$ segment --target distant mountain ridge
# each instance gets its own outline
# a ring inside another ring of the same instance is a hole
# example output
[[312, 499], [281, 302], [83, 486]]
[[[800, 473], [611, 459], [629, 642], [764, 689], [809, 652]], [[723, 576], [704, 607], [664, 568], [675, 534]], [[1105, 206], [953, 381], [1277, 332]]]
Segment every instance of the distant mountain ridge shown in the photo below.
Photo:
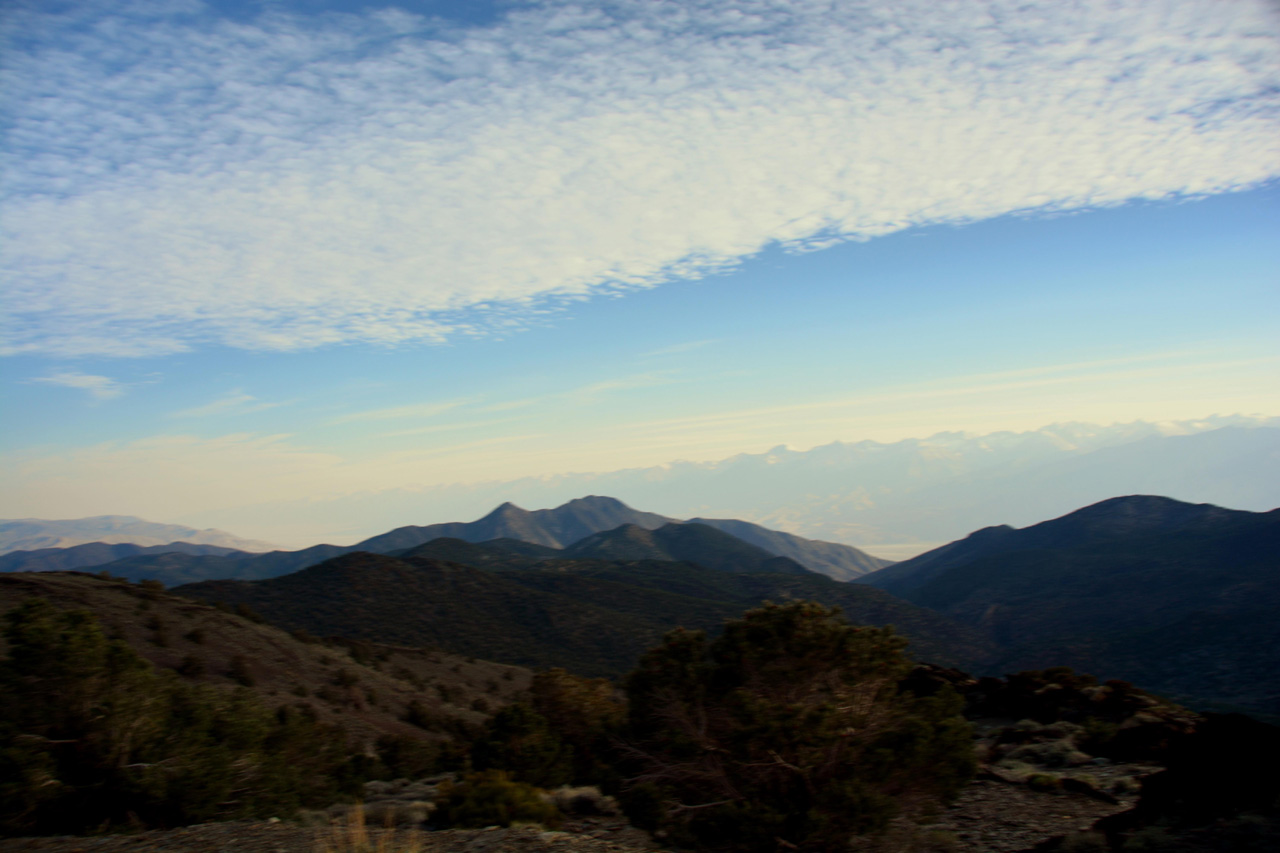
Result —
[[[648, 530], [683, 522], [632, 508], [612, 497], [586, 496], [552, 509], [529, 511], [506, 502], [476, 521], [402, 527], [349, 546], [319, 545], [297, 551], [277, 551], [254, 555], [222, 555], [142, 554], [95, 566], [82, 564], [77, 568], [93, 568], [131, 579], [155, 578], [172, 584], [211, 579], [260, 579], [290, 573], [351, 552], [390, 553], [402, 551], [442, 537], [469, 542], [481, 542], [504, 538], [559, 550], [599, 533], [629, 525]], [[812, 541], [738, 521], [702, 519], [695, 524], [724, 531], [729, 538], [720, 539], [720, 548], [737, 549], [752, 565], [760, 556], [750, 549], [763, 549], [770, 557], [792, 560], [806, 568], [844, 581], [889, 564], [848, 545]], [[663, 548], [649, 543], [650, 558], [657, 558]], [[25, 561], [23, 570], [40, 570], [38, 561]], [[69, 568], [58, 564], [52, 555], [48, 568]]]
[[250, 552], [269, 551], [276, 547], [270, 543], [238, 537], [218, 529], [198, 529], [179, 525], [151, 522], [132, 516], [109, 515], [77, 519], [51, 520], [34, 518], [0, 519], [0, 554], [21, 550], [29, 551], [52, 548], [65, 548], [92, 543], [115, 544], [131, 544], [149, 547], [181, 542], [197, 545], [212, 545], [231, 550]]
[[101, 542], [93, 542], [76, 546], [14, 551], [0, 555], [0, 572], [54, 571], [72, 570], [101, 565], [128, 558], [175, 553], [194, 556], [236, 557], [249, 556], [247, 552], [215, 545], [174, 542], [161, 545], [145, 546], [129, 543], [109, 544]]

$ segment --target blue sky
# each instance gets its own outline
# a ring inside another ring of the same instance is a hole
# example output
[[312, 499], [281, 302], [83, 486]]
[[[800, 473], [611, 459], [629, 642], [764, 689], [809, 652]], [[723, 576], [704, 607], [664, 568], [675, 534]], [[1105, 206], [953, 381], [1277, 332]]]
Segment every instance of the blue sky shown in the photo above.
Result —
[[1268, 4], [1247, 2], [1031, 3], [612, 2], [608, 3], [218, 3], [156, 2], [14, 3], [6, 13], [6, 146], [16, 157], [4, 180], [3, 434], [6, 482], [0, 516], [68, 517], [112, 512], [193, 521], [205, 510], [425, 485], [620, 468], [865, 438], [888, 440], [946, 430], [1030, 429], [1056, 421], [1164, 420], [1230, 413], [1279, 414], [1280, 24]]

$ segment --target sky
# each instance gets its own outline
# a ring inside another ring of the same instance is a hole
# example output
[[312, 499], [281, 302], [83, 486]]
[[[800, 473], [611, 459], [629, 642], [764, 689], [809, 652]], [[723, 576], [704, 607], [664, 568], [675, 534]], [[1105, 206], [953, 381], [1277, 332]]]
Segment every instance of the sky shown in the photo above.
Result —
[[1253, 0], [1098, 2], [711, 0], [584, 2], [200, 2], [193, 0], [8, 1], [0, 12], [5, 171], [0, 179], [0, 517], [68, 518], [113, 513], [192, 524], [232, 508], [254, 509], [256, 538], [273, 539], [272, 506], [417, 487], [626, 468], [865, 439], [889, 441], [943, 431], [1029, 430], [1064, 420], [1105, 423], [1280, 414], [1280, 12]]

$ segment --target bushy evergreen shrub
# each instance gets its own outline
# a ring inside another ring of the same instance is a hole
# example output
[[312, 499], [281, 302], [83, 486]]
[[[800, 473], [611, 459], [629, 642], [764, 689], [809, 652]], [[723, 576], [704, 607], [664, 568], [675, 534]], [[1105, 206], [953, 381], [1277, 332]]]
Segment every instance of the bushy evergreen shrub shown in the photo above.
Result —
[[439, 787], [436, 800], [437, 809], [432, 821], [443, 827], [482, 827], [495, 825], [505, 827], [515, 823], [538, 823], [550, 828], [559, 827], [560, 812], [533, 786], [512, 780], [504, 771], [489, 770], [468, 774], [458, 783], [445, 782]]
[[547, 720], [526, 703], [514, 703], [503, 708], [489, 720], [482, 734], [472, 746], [472, 763], [477, 770], [504, 770], [517, 780], [541, 787], [553, 787], [568, 783], [572, 774], [572, 751], [549, 726]]
[[588, 679], [556, 668], [535, 673], [530, 685], [530, 702], [535, 711], [546, 719], [550, 728], [572, 752], [572, 783], [577, 784], [592, 784], [615, 788], [616, 774], [611, 766], [617, 759], [614, 746], [626, 715], [626, 706], [617, 687], [606, 679]]
[[404, 778], [409, 779], [418, 779], [448, 768], [442, 766], [443, 750], [441, 744], [403, 735], [384, 735], [377, 740], [377, 749], [378, 757], [383, 766], [380, 775], [388, 779]]
[[721, 637], [710, 643], [702, 632], [676, 631], [644, 656], [627, 681], [629, 728], [623, 803], [632, 819], [647, 828], [665, 830], [674, 842], [700, 849], [732, 851], [834, 850], [846, 847], [852, 835], [882, 829], [904, 804], [916, 806], [955, 795], [974, 769], [970, 729], [961, 716], [961, 701], [949, 688], [925, 698], [899, 688], [911, 665], [901, 653], [905, 643], [888, 629], [852, 627], [834, 611], [808, 601], [762, 607], [728, 623]]
[[247, 659], [242, 655], [234, 655], [228, 663], [227, 675], [230, 679], [243, 686], [248, 687], [254, 686], [256, 680], [251, 671]]

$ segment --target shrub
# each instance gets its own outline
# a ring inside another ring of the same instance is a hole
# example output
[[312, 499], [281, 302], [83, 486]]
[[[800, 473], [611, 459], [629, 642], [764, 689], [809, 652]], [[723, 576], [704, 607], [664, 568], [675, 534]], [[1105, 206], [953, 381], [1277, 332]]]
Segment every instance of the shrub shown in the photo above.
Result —
[[1057, 777], [1051, 774], [1039, 773], [1033, 773], [1027, 778], [1026, 783], [1029, 787], [1038, 792], [1055, 792], [1061, 790], [1061, 780]]
[[532, 707], [547, 720], [551, 729], [572, 751], [572, 774], [574, 783], [603, 783], [617, 779], [609, 766], [616, 758], [612, 745], [625, 719], [626, 710], [616, 686], [603, 679], [586, 679], [557, 668], [536, 673], [529, 687]]
[[534, 786], [511, 780], [504, 771], [490, 770], [483, 772], [467, 774], [459, 784], [445, 782], [440, 785], [435, 802], [437, 807], [432, 820], [444, 827], [482, 827], [495, 825], [505, 827], [517, 822], [539, 823], [550, 828], [560, 826], [560, 813]]
[[425, 730], [436, 730], [440, 724], [440, 716], [419, 700], [415, 699], [411, 701], [407, 707], [403, 719], [409, 723]]
[[145, 597], [151, 600], [157, 600], [165, 589], [164, 583], [157, 579], [144, 579], [139, 582], [139, 587], [142, 591]]
[[204, 663], [201, 659], [193, 655], [188, 655], [183, 658], [176, 671], [183, 676], [189, 678], [198, 678], [204, 675], [206, 670]]
[[483, 733], [472, 747], [472, 761], [477, 770], [498, 769], [509, 772], [514, 779], [542, 787], [552, 787], [570, 782], [572, 752], [550, 728], [546, 719], [524, 703], [514, 703], [503, 708], [489, 720]]
[[1063, 740], [1025, 744], [1011, 751], [1007, 756], [1008, 760], [1039, 764], [1047, 767], [1058, 768], [1083, 765], [1091, 762], [1088, 755], [1076, 749], [1069, 741]]
[[289, 632], [294, 639], [305, 644], [315, 644], [320, 643], [318, 639], [304, 628], [299, 628]]
[[359, 683], [359, 677], [347, 669], [343, 668], [336, 671], [331, 677], [331, 683], [338, 687], [349, 688], [354, 686]]
[[1087, 831], [1068, 834], [1063, 837], [1058, 849], [1062, 853], [1107, 853], [1109, 849], [1105, 836], [1096, 832]]
[[242, 618], [254, 623], [263, 624], [267, 621], [264, 618], [245, 603], [237, 603], [234, 608], [234, 613]]
[[153, 615], [146, 621], [145, 626], [151, 631], [150, 642], [161, 647], [167, 647], [168, 643], [167, 630], [167, 626], [162, 619], [158, 616]]
[[442, 750], [439, 745], [422, 739], [403, 735], [384, 735], [377, 740], [377, 752], [387, 778], [400, 778], [417, 779], [431, 774], [439, 769]]
[[230, 679], [243, 686], [250, 687], [254, 685], [256, 681], [250, 670], [246, 658], [242, 655], [236, 655], [231, 658], [228, 666], [227, 675]]
[[924, 698], [899, 689], [911, 665], [901, 654], [904, 643], [888, 629], [853, 627], [828, 609], [809, 601], [780, 605], [769, 604], [727, 624], [721, 637], [710, 643], [702, 633], [678, 630], [667, 635], [663, 644], [645, 654], [625, 685], [631, 703], [623, 801], [632, 819], [645, 828], [666, 830], [674, 842], [707, 850], [772, 851], [777, 849], [830, 850], [846, 847], [852, 835], [882, 829], [901, 807], [954, 796], [974, 769], [969, 727], [960, 715], [960, 700], [950, 688]]
[[165, 826], [216, 819], [288, 813], [302, 805], [325, 805], [354, 785], [342, 733], [318, 724], [312, 717], [285, 709], [274, 716], [247, 691], [227, 691], [187, 684], [169, 672], [157, 672], [121, 641], [107, 640], [92, 615], [83, 611], [59, 611], [41, 600], [30, 600], [6, 615], [9, 656], [0, 667], [0, 781], [0, 831], [14, 834], [73, 833], [124, 825]]

